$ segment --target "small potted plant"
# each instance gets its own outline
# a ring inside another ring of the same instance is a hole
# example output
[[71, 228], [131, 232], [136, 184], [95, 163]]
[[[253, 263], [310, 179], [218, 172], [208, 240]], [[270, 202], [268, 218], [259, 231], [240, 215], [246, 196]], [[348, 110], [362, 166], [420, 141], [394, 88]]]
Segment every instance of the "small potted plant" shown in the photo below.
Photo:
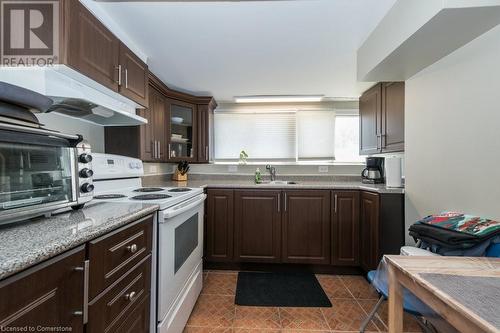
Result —
[[188, 162], [186, 161], [182, 161], [180, 162], [179, 162], [173, 176], [173, 180], [178, 181], [187, 181], [188, 177], [187, 176], [187, 172], [189, 171], [190, 167]]

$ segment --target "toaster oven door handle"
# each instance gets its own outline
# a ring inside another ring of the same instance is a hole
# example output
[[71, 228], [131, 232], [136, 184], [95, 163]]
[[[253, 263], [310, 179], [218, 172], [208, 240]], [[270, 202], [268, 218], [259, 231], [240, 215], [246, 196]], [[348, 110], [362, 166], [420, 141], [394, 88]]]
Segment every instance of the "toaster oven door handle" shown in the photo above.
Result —
[[80, 138], [79, 136], [75, 135], [66, 134], [58, 132], [36, 128], [25, 127], [17, 125], [4, 123], [0, 123], [0, 129], [3, 129], [17, 131], [27, 133], [39, 134], [44, 135], [67, 139], [70, 140], [79, 140]]
[[82, 311], [78, 311], [74, 312], [75, 315], [79, 315], [82, 316], [82, 320], [83, 324], [87, 324], [88, 322], [88, 318], [89, 296], [89, 260], [85, 260], [84, 263], [83, 267], [77, 267], [76, 266], [75, 271], [82, 271], [84, 275], [84, 279], [83, 300], [83, 307]]
[[207, 196], [206, 194], [200, 194], [192, 199], [177, 205], [164, 211], [163, 214], [165, 220], [168, 219], [172, 218], [185, 212], [197, 206], [202, 203], [203, 203]]

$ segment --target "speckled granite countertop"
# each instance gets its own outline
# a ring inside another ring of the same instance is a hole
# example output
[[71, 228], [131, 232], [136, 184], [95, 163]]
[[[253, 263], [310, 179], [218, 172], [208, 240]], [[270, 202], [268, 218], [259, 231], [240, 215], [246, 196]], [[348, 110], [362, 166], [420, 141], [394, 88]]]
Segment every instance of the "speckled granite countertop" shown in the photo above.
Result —
[[157, 205], [138, 203], [96, 203], [89, 204], [82, 210], [63, 213], [47, 218], [38, 218], [15, 224], [0, 227], [0, 280], [84, 243], [119, 227], [152, 213], [158, 209]]
[[188, 182], [177, 182], [170, 180], [171, 175], [164, 175], [160, 176], [148, 176], [143, 178], [143, 185], [150, 186], [161, 186], [170, 187], [174, 186], [212, 188], [234, 188], [273, 189], [321, 189], [358, 190], [363, 190], [381, 193], [404, 193], [404, 188], [388, 188], [383, 184], [365, 184], [360, 181], [337, 180], [333, 177], [319, 176], [321, 177], [289, 177], [283, 176], [282, 178], [288, 180], [297, 182], [297, 184], [255, 184], [251, 176], [241, 177], [243, 176], [219, 176], [219, 175], [203, 177], [199, 175], [190, 175]]

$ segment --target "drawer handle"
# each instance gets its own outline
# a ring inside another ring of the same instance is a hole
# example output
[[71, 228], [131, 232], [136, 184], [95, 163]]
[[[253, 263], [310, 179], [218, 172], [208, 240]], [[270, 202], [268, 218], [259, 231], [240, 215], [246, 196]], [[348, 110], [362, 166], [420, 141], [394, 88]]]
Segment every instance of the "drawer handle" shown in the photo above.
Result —
[[133, 245], [127, 246], [127, 250], [131, 253], [132, 253], [132, 254], [137, 252], [138, 248], [136, 244], [131, 244]]
[[130, 292], [131, 293], [125, 295], [125, 299], [131, 302], [133, 301], [136, 295], [136, 293], [137, 292], [134, 291]]

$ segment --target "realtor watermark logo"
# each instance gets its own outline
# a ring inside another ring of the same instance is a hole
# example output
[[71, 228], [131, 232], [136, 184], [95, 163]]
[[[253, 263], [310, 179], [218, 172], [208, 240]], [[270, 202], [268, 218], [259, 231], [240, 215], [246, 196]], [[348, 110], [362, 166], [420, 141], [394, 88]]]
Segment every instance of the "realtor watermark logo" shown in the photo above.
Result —
[[42, 0], [38, 1], [34, 0], [0, 0], [1, 40], [1, 45], [0, 64], [3, 66], [51, 66], [57, 62], [59, 51], [59, 1], [55, 0], [51, 1]]

